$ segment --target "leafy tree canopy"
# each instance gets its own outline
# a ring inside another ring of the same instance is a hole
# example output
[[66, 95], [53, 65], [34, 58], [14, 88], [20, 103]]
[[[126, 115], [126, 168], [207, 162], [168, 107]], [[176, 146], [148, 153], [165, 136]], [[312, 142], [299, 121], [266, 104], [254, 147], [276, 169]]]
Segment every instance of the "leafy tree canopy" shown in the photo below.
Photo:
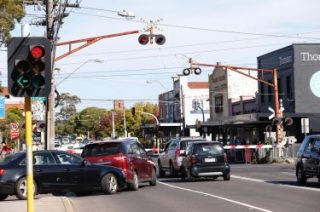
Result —
[[15, 23], [17, 20], [18, 22], [24, 17], [25, 13], [23, 5], [23, 0], [0, 0], [0, 47], [3, 43], [7, 43], [10, 38], [10, 31], [14, 29]]

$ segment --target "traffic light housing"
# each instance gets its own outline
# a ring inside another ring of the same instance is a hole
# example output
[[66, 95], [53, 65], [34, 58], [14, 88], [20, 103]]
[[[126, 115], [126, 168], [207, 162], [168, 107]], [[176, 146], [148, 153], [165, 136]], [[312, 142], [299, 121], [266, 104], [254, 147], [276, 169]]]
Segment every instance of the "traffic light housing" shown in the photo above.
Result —
[[131, 112], [134, 117], [135, 115], [135, 107], [132, 107]]
[[51, 90], [52, 68], [51, 56], [52, 48], [51, 42], [47, 38], [41, 37], [15, 37], [10, 40], [8, 47], [8, 86], [9, 92], [12, 96], [19, 97], [46, 97], [50, 94]]

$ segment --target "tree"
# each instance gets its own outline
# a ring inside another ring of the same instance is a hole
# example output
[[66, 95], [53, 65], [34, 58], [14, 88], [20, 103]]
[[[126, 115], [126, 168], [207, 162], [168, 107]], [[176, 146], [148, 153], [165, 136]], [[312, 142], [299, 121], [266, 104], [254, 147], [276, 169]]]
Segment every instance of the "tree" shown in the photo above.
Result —
[[8, 43], [9, 40], [11, 36], [10, 35], [10, 31], [14, 29], [15, 23], [17, 20], [18, 22], [24, 17], [25, 13], [23, 5], [23, 0], [0, 0], [0, 46], [4, 43]]
[[19, 133], [19, 137], [20, 139], [24, 139], [25, 131], [21, 126], [22, 126], [24, 118], [20, 109], [16, 108], [11, 108], [6, 111], [6, 116], [5, 120], [0, 122], [0, 130], [2, 133], [2, 137], [5, 138], [11, 147], [15, 147], [15, 142], [10, 140], [10, 123], [18, 123], [20, 127]]
[[76, 106], [77, 104], [81, 102], [81, 100], [78, 96], [72, 95], [68, 93], [61, 93], [60, 96], [58, 106], [60, 107], [60, 111], [56, 114], [56, 120], [60, 121], [64, 121], [70, 119], [73, 115], [77, 113]]

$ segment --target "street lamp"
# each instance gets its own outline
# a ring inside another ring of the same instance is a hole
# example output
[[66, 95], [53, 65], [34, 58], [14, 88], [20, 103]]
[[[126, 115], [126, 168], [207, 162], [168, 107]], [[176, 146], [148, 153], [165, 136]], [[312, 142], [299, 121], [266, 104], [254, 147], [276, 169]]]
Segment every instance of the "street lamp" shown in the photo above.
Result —
[[77, 71], [82, 67], [88, 63], [90, 62], [97, 63], [103, 63], [103, 60], [97, 59], [91, 59], [87, 60], [79, 65], [75, 70], [71, 72], [64, 78], [59, 82], [55, 85], [57, 86], [59, 85], [67, 79], [73, 74]]

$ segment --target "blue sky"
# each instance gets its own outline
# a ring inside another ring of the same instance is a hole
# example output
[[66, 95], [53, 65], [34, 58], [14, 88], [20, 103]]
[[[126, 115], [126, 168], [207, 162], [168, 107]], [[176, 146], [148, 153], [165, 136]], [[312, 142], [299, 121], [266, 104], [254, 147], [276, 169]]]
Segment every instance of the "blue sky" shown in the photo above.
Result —
[[[83, 50], [56, 63], [56, 67], [61, 70], [55, 72], [55, 78], [58, 83], [64, 80], [57, 88], [60, 93], [68, 92], [81, 98], [82, 102], [78, 109], [93, 106], [111, 109], [113, 99], [124, 99], [127, 107], [131, 106], [139, 100], [146, 100], [157, 103], [158, 94], [168, 89], [172, 89], [172, 77], [181, 73], [183, 68], [188, 66], [186, 58], [192, 57], [199, 62], [214, 64], [218, 62], [231, 65], [256, 67], [256, 57], [293, 43], [312, 42], [320, 42], [319, 12], [320, 4], [318, 0], [266, 0], [262, 1], [252, 0], [165, 0], [157, 1], [137, 0], [133, 1], [125, 0], [112, 1], [108, 0], [82, 0], [81, 5], [82, 9], [73, 9], [60, 30], [60, 41], [65, 41], [101, 35], [137, 30], [142, 30], [147, 25], [140, 21], [140, 17], [147, 21], [152, 20], [163, 19], [158, 26], [162, 30], [157, 32], [165, 35], [167, 40], [164, 46], [152, 45], [141, 46], [138, 42], [138, 34], [102, 40]], [[114, 11], [127, 10], [135, 13], [137, 18], [132, 21], [121, 18], [114, 12], [83, 9], [88, 7]], [[0, 50], [0, 62], [1, 80], [3, 85], [7, 85], [6, 52]], [[203, 67], [203, 72], [200, 76], [191, 75], [188, 81], [207, 81], [212, 69]], [[31, 36], [40, 36], [44, 34], [45, 28], [31, 26]], [[42, 14], [41, 10], [35, 12], [34, 7], [28, 7], [28, 14]], [[12, 35], [20, 36], [20, 27], [18, 23]], [[60, 47], [56, 50], [58, 55], [62, 53], [65, 49]], [[99, 58], [103, 63], [88, 62]], [[70, 73], [76, 71], [69, 78], [65, 79]], [[23, 21], [30, 21], [30, 17]], [[153, 83], [146, 83], [149, 79]], [[6, 50], [2, 46], [1, 50]]]

